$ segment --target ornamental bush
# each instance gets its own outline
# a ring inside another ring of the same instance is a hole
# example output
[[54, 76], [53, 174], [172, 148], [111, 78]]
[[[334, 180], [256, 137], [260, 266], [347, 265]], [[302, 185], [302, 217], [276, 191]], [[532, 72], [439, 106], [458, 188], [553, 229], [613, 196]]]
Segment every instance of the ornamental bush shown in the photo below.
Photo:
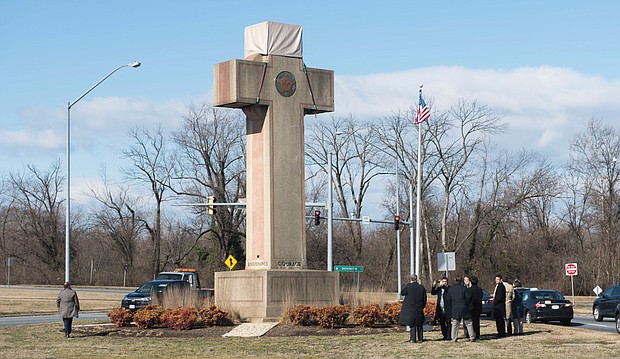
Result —
[[385, 303], [383, 306], [383, 310], [385, 317], [385, 319], [390, 322], [389, 323], [393, 324], [397, 324], [402, 307], [402, 302], [388, 302], [390, 303]]
[[307, 326], [316, 325], [318, 324], [318, 308], [305, 305], [300, 305], [298, 306], [289, 308], [286, 312], [286, 317], [288, 321], [295, 325]]
[[188, 330], [192, 328], [197, 322], [199, 317], [196, 308], [192, 307], [187, 307], [185, 308], [178, 308], [166, 309], [163, 314], [161, 318], [161, 323], [164, 327], [169, 328], [176, 330]]
[[133, 314], [130, 310], [121, 308], [122, 307], [118, 307], [107, 313], [109, 318], [114, 325], [118, 327], [127, 326], [133, 321]]
[[218, 326], [225, 325], [229, 313], [225, 311], [221, 310], [215, 305], [211, 304], [208, 308], [202, 308], [199, 312], [200, 317], [205, 325], [210, 326]]
[[424, 313], [425, 317], [429, 317], [431, 323], [435, 321], [435, 315], [436, 307], [436, 303], [431, 301], [427, 301], [427, 303], [424, 309]]
[[137, 327], [144, 329], [149, 328], [153, 328], [161, 325], [161, 319], [164, 309], [157, 305], [150, 305], [136, 311], [133, 316], [133, 319]]
[[344, 326], [351, 312], [350, 306], [347, 304], [341, 305], [322, 307], [318, 309], [318, 323], [320, 327], [325, 328], [333, 328], [337, 327]]
[[353, 310], [352, 315], [356, 323], [361, 325], [365, 327], [368, 327], [379, 324], [384, 324], [386, 320], [385, 312], [378, 303], [368, 304], [369, 305], [360, 306]]

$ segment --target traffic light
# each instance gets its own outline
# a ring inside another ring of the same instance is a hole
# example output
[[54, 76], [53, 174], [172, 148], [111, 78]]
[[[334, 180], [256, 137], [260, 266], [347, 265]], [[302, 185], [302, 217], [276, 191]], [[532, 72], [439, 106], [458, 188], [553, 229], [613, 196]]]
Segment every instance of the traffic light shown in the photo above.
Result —
[[[209, 206], [208, 207], [208, 213], [209, 215], [213, 215], [215, 211], [214, 208], [215, 207], [211, 205]], [[214, 196], [208, 196], [208, 202], [209, 204], [213, 204], [214, 202]]]
[[394, 216], [394, 228], [395, 230], [399, 230], [400, 228], [400, 217], [401, 216], [398, 215]]
[[316, 210], [314, 216], [314, 222], [315, 226], [321, 225], [320, 224], [320, 216], [321, 212], [318, 210]]

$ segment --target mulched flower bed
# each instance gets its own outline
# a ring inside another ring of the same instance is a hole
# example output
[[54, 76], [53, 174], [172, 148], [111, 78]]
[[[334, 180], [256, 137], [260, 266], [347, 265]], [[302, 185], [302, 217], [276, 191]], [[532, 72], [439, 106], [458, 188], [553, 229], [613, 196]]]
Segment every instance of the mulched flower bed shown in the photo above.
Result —
[[[72, 337], [100, 336], [141, 337], [166, 337], [189, 338], [210, 338], [221, 337], [232, 330], [235, 326], [217, 326], [196, 328], [180, 331], [164, 328], [142, 329], [135, 326], [121, 327], [117, 327], [108, 325], [102, 326], [74, 326]], [[285, 324], [279, 324], [267, 332], [264, 337], [314, 336], [353, 335], [362, 335], [399, 332], [404, 332], [405, 328], [401, 326], [389, 326], [365, 327], [357, 325], [353, 325], [332, 329], [327, 329], [316, 326], [301, 326]]]

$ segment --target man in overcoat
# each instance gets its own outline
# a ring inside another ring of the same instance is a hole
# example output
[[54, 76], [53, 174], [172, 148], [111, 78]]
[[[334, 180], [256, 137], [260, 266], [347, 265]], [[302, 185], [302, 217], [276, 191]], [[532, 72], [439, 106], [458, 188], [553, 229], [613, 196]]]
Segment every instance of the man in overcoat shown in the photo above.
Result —
[[399, 324], [410, 326], [410, 343], [423, 342], [423, 326], [425, 319], [424, 310], [427, 300], [426, 290], [418, 281], [417, 275], [410, 275], [411, 282], [404, 287], [400, 293], [404, 298], [401, 311], [399, 317]]
[[448, 279], [444, 276], [438, 281], [434, 281], [431, 290], [431, 295], [437, 295], [435, 316], [437, 317], [439, 322], [442, 334], [443, 340], [449, 340], [451, 331], [450, 326], [450, 320], [451, 310], [446, 302], [447, 293], [449, 288], [448, 285]]
[[495, 278], [496, 286], [493, 295], [493, 316], [496, 322], [497, 334], [498, 338], [506, 337], [506, 326], [505, 322], [506, 312], [506, 290], [503, 284], [502, 276], [498, 274]]
[[471, 277], [464, 277], [464, 281], [466, 286], [470, 292], [471, 298], [471, 305], [472, 325], [475, 335], [475, 337], [478, 341], [480, 338], [480, 317], [482, 313], [482, 302], [483, 294], [482, 289], [478, 285], [478, 279], [475, 275]]
[[455, 279], [455, 284], [450, 287], [447, 296], [447, 300], [451, 308], [451, 341], [456, 342], [458, 338], [458, 330], [460, 325], [460, 321], [462, 320], [471, 341], [475, 341], [476, 340], [471, 318], [471, 294], [463, 283], [463, 279], [458, 275]]
[[71, 287], [70, 282], [65, 282], [63, 288], [59, 294], [57, 298], [56, 303], [59, 313], [59, 314], [63, 320], [65, 337], [68, 338], [70, 337], [72, 326], [72, 321], [74, 317], [78, 318], [80, 307], [78, 297], [76, 292]]

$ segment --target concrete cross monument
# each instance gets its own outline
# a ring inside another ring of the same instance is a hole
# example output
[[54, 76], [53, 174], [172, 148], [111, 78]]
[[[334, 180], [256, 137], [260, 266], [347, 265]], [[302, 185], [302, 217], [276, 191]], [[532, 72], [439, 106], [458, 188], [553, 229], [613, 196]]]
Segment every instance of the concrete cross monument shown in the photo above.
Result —
[[278, 317], [287, 304], [333, 305], [337, 303], [338, 277], [336, 272], [307, 270], [305, 231], [304, 115], [334, 111], [334, 92], [333, 71], [306, 68], [302, 56], [302, 26], [265, 22], [245, 28], [244, 60], [231, 60], [214, 66], [214, 105], [224, 107], [241, 108], [246, 116], [247, 137], [246, 188], [246, 269], [241, 271], [219, 272], [215, 274], [215, 299], [217, 304], [237, 311], [242, 318], [253, 320]]

